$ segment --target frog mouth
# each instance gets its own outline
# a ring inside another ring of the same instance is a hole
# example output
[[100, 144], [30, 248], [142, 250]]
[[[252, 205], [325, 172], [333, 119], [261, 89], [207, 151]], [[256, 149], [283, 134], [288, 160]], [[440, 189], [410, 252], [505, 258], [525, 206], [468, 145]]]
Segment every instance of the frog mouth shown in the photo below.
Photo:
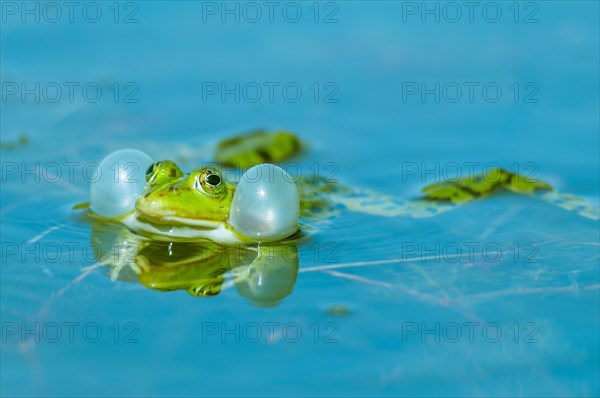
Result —
[[216, 229], [222, 226], [225, 223], [215, 221], [200, 219], [195, 219], [185, 218], [173, 216], [164, 216], [161, 220], [171, 224], [180, 224], [184, 226], [189, 226], [205, 228], [212, 229]]
[[223, 226], [226, 222], [203, 218], [181, 217], [175, 211], [161, 207], [153, 202], [143, 201], [138, 200], [136, 204], [135, 213], [137, 219], [142, 222], [153, 224], [159, 227], [168, 225], [171, 227], [182, 227], [204, 229], [217, 229]]
[[193, 219], [174, 216], [163, 216], [159, 218], [149, 217], [149, 216], [137, 213], [136, 217], [138, 221], [151, 224], [159, 228], [162, 226], [168, 229], [172, 229], [174, 227], [185, 227], [199, 229], [217, 229], [223, 226], [223, 223], [209, 220], [199, 219]]
[[187, 241], [190, 239], [207, 239], [217, 243], [230, 244], [238, 243], [242, 242], [241, 238], [232, 231], [225, 222], [220, 222], [201, 220], [188, 219], [177, 217], [163, 217], [159, 220], [148, 217], [142, 214], [131, 213], [121, 222], [131, 230], [139, 234], [155, 239], [172, 241], [176, 240]]

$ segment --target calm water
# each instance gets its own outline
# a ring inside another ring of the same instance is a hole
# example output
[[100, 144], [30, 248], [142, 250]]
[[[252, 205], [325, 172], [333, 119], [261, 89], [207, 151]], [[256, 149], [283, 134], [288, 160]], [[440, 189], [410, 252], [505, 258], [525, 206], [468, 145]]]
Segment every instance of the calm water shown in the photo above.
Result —
[[548, 181], [561, 190], [599, 205], [599, 8], [597, 2], [480, 3], [469, 22], [469, 9], [457, 2], [461, 16], [440, 2], [439, 23], [423, 12], [421, 2], [313, 2], [278, 3], [269, 22], [269, 8], [258, 2], [259, 22], [254, 10], [239, 4], [239, 23], [216, 2], [154, 2], [120, 3], [80, 4], [69, 23], [68, 7], [58, 1], [63, 16], [54, 24], [55, 11], [38, 4], [40, 21], [21, 13], [21, 3], [2, 4], [2, 141], [14, 142], [25, 133], [29, 144], [2, 150], [1, 391], [4, 396], [127, 395], [547, 395], [600, 395], [599, 222], [537, 199], [505, 194], [430, 218], [383, 217], [343, 210], [335, 222], [318, 226], [298, 248], [299, 268], [292, 292], [274, 305], [259, 305], [242, 289], [230, 286], [214, 297], [199, 298], [182, 291], [165, 293], [146, 288], [135, 281], [112, 281], [90, 252], [91, 226], [72, 212], [70, 207], [89, 198], [86, 166], [118, 148], [137, 147], [155, 157], [180, 160], [187, 171], [211, 157], [210, 147], [219, 139], [257, 127], [295, 130], [309, 146], [299, 162], [304, 173], [330, 174], [344, 184], [402, 198], [413, 198], [423, 184], [495, 163]]

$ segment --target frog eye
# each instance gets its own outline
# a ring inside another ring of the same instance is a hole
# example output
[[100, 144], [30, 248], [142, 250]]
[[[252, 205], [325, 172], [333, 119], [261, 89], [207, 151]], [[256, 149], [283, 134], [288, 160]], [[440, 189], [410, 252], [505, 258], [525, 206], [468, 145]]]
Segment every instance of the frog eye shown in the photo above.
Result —
[[215, 187], [221, 184], [221, 177], [217, 174], [209, 174], [205, 179], [206, 183], [212, 186], [216, 186]]
[[155, 162], [148, 167], [146, 171], [146, 181], [149, 182], [155, 178], [157, 170], [158, 170], [162, 162]]
[[195, 181], [194, 186], [198, 191], [212, 195], [217, 195], [222, 194], [225, 190], [225, 186], [222, 180], [220, 173], [214, 169], [210, 168], [204, 168], [199, 174]]

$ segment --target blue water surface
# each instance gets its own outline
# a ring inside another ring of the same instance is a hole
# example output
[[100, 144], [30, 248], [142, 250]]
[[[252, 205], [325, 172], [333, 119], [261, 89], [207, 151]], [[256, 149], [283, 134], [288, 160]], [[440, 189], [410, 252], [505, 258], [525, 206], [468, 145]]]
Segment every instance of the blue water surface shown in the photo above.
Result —
[[[158, 292], [133, 281], [112, 281], [90, 251], [91, 227], [70, 208], [89, 199], [88, 164], [119, 148], [136, 147], [156, 158], [174, 158], [190, 169], [212, 157], [211, 148], [220, 139], [257, 128], [288, 129], [297, 133], [306, 144], [300, 171], [330, 176], [344, 184], [398, 198], [414, 198], [423, 184], [496, 165], [539, 178], [597, 208], [600, 196], [599, 3], [588, 1], [478, 2], [473, 10], [457, 2], [349, 1], [327, 2], [274, 2], [272, 13], [264, 2], [137, 1], [77, 3], [71, 16], [66, 3], [2, 2], [1, 49], [2, 108], [1, 277], [1, 392], [3, 396], [324, 396], [600, 396], [599, 221], [533, 197], [505, 193], [431, 218], [387, 217], [342, 209], [335, 222], [317, 225], [299, 247], [299, 270], [293, 292], [272, 306], [259, 305], [232, 287], [211, 298], [192, 297], [184, 291]], [[17, 144], [20, 135], [28, 136], [27, 145]]]

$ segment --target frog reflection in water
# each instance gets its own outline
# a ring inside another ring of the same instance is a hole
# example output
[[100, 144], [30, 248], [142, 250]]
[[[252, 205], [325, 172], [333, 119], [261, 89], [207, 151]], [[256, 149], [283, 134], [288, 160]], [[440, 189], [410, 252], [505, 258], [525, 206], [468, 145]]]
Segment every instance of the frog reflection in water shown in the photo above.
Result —
[[[149, 239], [133, 233], [126, 228], [96, 220], [92, 224], [92, 241], [98, 263], [107, 265], [110, 277], [115, 280], [136, 281], [148, 288], [161, 291], [186, 290], [190, 295], [203, 297], [218, 295], [224, 287], [235, 286], [239, 294], [259, 305], [269, 305], [277, 302], [291, 293], [295, 282], [298, 269], [298, 259], [297, 246], [292, 243], [278, 243], [247, 245], [220, 245], [207, 240], [188, 242], [172, 242]], [[231, 281], [226, 281], [229, 272]]]

